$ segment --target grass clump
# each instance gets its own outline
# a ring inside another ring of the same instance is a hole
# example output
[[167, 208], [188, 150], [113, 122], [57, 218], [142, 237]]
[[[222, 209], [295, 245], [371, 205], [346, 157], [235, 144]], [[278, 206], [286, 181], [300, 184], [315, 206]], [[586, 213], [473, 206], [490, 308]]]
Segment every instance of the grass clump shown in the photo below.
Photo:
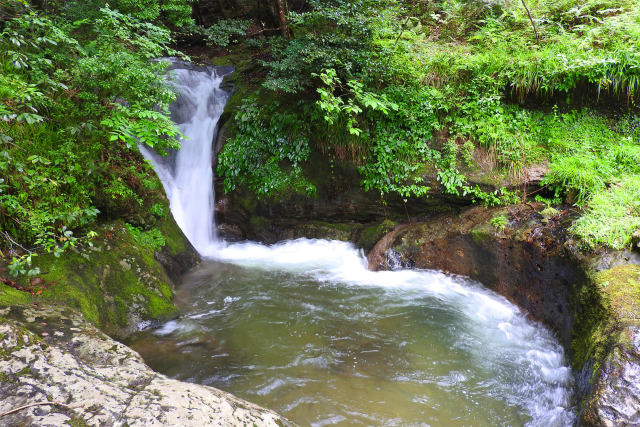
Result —
[[577, 219], [571, 228], [572, 232], [579, 237], [588, 246], [592, 248], [603, 245], [616, 249], [629, 248], [631, 244], [632, 234], [640, 228], [640, 175], [634, 175], [623, 179], [609, 188], [595, 192], [589, 201], [587, 210], [581, 217]]
[[505, 230], [509, 222], [505, 215], [500, 215], [491, 219], [490, 224], [494, 227], [495, 227], [497, 231], [501, 232]]

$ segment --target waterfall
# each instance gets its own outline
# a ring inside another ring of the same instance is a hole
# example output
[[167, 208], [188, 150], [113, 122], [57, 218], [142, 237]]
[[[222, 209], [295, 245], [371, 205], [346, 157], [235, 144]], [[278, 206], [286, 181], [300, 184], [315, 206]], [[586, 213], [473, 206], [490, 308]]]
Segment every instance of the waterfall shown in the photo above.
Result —
[[182, 148], [163, 157], [144, 146], [140, 145], [141, 152], [151, 162], [165, 189], [174, 219], [196, 250], [202, 255], [211, 254], [216, 246], [216, 231], [214, 213], [214, 196], [212, 161], [212, 147], [216, 134], [219, 120], [230, 94], [219, 87], [228, 68], [196, 67], [189, 64], [175, 62], [170, 75], [175, 78], [173, 82], [178, 91], [178, 99], [170, 106], [172, 120], [178, 125], [184, 137], [181, 141]]
[[[341, 298], [356, 298], [353, 304], [361, 304], [359, 294], [352, 292], [351, 288], [375, 289], [381, 294], [388, 294], [390, 307], [397, 307], [400, 301], [419, 301], [419, 322], [442, 317], [445, 321], [433, 328], [453, 328], [455, 334], [452, 342], [445, 342], [443, 348], [454, 350], [465, 365], [470, 357], [479, 372], [452, 369], [441, 382], [434, 381], [429, 369], [418, 364], [409, 377], [402, 372], [395, 377], [392, 388], [413, 381], [421, 386], [414, 399], [436, 386], [442, 386], [444, 407], [458, 382], [464, 396], [479, 392], [505, 405], [518, 408], [532, 420], [527, 425], [559, 426], [572, 424], [575, 416], [571, 407], [572, 378], [570, 369], [565, 365], [563, 351], [550, 332], [528, 320], [524, 314], [505, 299], [463, 278], [448, 276], [440, 272], [404, 269], [398, 261], [395, 271], [373, 272], [368, 270], [363, 252], [347, 242], [300, 239], [269, 246], [254, 242], [230, 243], [219, 242], [216, 238], [212, 160], [212, 148], [221, 114], [230, 94], [220, 88], [225, 70], [174, 63], [175, 84], [179, 92], [178, 98], [171, 106], [172, 118], [179, 126], [184, 136], [181, 149], [164, 158], [142, 145], [139, 149], [153, 165], [165, 188], [175, 220], [198, 252], [209, 259], [216, 272], [222, 265], [222, 275], [231, 264], [236, 275], [245, 269], [259, 280], [249, 286], [243, 281], [239, 287], [231, 286], [225, 290], [224, 304], [239, 301], [250, 305], [251, 317], [265, 306], [272, 307], [284, 301], [288, 304], [285, 313], [296, 313], [296, 319], [303, 319], [308, 309], [321, 310], [305, 300], [306, 295], [290, 301], [276, 292], [272, 303], [264, 304], [269, 292], [261, 288], [268, 277], [273, 277], [274, 289], [298, 289], [316, 281], [318, 289], [338, 289]], [[318, 353], [325, 354], [331, 346], [314, 347], [314, 337], [283, 367], [268, 365], [265, 372], [253, 376], [259, 382], [266, 376], [270, 382], [251, 396], [261, 395], [293, 378], [292, 387], [299, 389], [306, 384], [321, 384], [306, 377], [298, 378], [299, 369], [277, 379], [278, 371], [301, 363], [304, 373], [312, 372], [306, 362], [318, 360]], [[222, 310], [215, 298], [205, 302], [203, 310], [170, 322], [156, 333], [163, 335], [178, 333], [182, 326], [191, 334], [195, 321], [211, 317], [211, 329], [220, 324]], [[336, 319], [348, 304], [340, 302], [338, 308], [328, 305], [329, 324], [336, 324]], [[423, 352], [432, 351], [437, 337], [425, 338]], [[348, 416], [354, 416], [360, 406], [345, 410], [345, 403], [337, 403]], [[304, 399], [316, 399], [318, 389], [313, 386]], [[364, 316], [360, 311], [343, 320], [344, 324]], [[334, 374], [319, 366], [318, 379]], [[338, 345], [331, 364], [343, 356]], [[417, 332], [409, 334], [418, 342], [423, 334]], [[314, 310], [311, 329], [316, 328], [317, 315]], [[201, 287], [203, 293], [209, 289], [206, 278]], [[331, 389], [326, 396], [332, 396], [340, 390]], [[307, 358], [297, 356], [312, 349]], [[367, 320], [376, 313], [365, 313]], [[266, 346], [255, 353], [269, 351]], [[248, 328], [241, 328], [243, 338]], [[274, 328], [274, 323], [269, 323], [268, 330]], [[252, 370], [261, 363], [252, 363]], [[210, 288], [216, 291], [222, 284]]]

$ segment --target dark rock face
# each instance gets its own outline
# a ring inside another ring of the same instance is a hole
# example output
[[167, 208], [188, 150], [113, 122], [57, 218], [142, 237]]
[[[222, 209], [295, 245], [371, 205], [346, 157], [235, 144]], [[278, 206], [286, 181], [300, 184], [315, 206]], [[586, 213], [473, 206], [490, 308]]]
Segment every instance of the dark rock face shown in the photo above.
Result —
[[524, 310], [535, 320], [543, 322], [554, 330], [565, 347], [569, 347], [572, 337], [573, 321], [571, 303], [572, 285], [584, 282], [584, 275], [578, 263], [571, 260], [570, 253], [562, 244], [566, 241], [560, 220], [545, 226], [535, 220], [539, 214], [527, 205], [515, 211], [508, 230], [499, 231], [489, 223], [490, 219], [504, 212], [500, 210], [489, 210], [479, 207], [468, 210], [459, 216], [438, 218], [428, 222], [414, 224], [395, 230], [394, 234], [376, 247], [369, 256], [370, 267], [374, 269], [384, 269], [388, 267], [388, 249], [395, 251], [394, 262], [418, 268], [443, 270], [447, 272], [469, 276], [504, 296]]
[[[256, 240], [268, 243], [298, 237], [331, 238], [342, 240], [350, 240], [358, 244], [361, 235], [369, 227], [377, 227], [386, 221], [394, 222], [423, 219], [438, 213], [447, 212], [452, 213], [469, 204], [470, 200], [446, 196], [435, 191], [432, 198], [410, 198], [405, 201], [398, 196], [387, 196], [383, 202], [379, 193], [374, 191], [364, 192], [360, 182], [361, 178], [355, 165], [348, 161], [333, 160], [317, 152], [312, 154], [304, 173], [316, 187], [318, 192], [310, 196], [303, 194], [283, 194], [269, 198], [258, 198], [248, 191], [238, 190], [230, 194], [224, 194], [222, 181], [219, 177], [216, 182], [216, 223], [222, 226], [221, 232], [231, 229], [239, 233], [235, 238]], [[362, 245], [371, 248], [375, 242], [370, 242], [371, 236], [367, 235], [367, 243]], [[222, 134], [227, 135], [223, 125]]]
[[[399, 226], [380, 241], [369, 255], [370, 269], [393, 269], [399, 266], [442, 270], [471, 277], [506, 297], [524, 310], [533, 318], [552, 328], [567, 350], [576, 374], [576, 397], [581, 410], [579, 425], [616, 426], [640, 425], [640, 264], [636, 253], [622, 252], [585, 255], [576, 249], [566, 230], [571, 218], [565, 215], [544, 219], [538, 212], [543, 206], [529, 205], [508, 209], [472, 208], [455, 217], [441, 217], [425, 222]], [[503, 230], [491, 224], [498, 215], [509, 219]]]
[[167, 217], [161, 227], [163, 233], [167, 238], [167, 245], [163, 246], [160, 251], [154, 251], [154, 258], [162, 267], [173, 283], [178, 283], [181, 276], [200, 262], [200, 257], [195, 249], [184, 235], [172, 217]]

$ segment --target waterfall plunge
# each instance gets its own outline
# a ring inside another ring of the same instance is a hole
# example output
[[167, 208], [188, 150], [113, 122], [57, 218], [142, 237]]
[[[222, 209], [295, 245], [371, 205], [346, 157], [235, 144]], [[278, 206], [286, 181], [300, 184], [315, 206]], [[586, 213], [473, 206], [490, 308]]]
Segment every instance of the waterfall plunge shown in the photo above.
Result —
[[224, 75], [212, 67], [203, 69], [189, 68], [176, 68], [171, 72], [175, 77], [175, 84], [179, 94], [177, 99], [171, 106], [172, 120], [178, 124], [184, 138], [181, 142], [182, 148], [163, 158], [144, 146], [140, 146], [141, 152], [152, 164], [164, 186], [174, 219], [196, 250], [202, 255], [209, 255], [215, 252], [216, 244], [216, 231], [214, 213], [214, 198], [212, 162], [212, 146], [216, 135], [218, 122], [230, 94], [220, 88]]
[[[575, 418], [571, 403], [572, 378], [570, 370], [564, 363], [563, 351], [549, 331], [531, 322], [512, 304], [488, 290], [459, 278], [450, 277], [438, 272], [413, 270], [374, 272], [368, 271], [365, 257], [349, 243], [335, 241], [299, 239], [269, 246], [253, 242], [228, 244], [216, 241], [212, 160], [212, 148], [219, 118], [230, 95], [219, 87], [223, 78], [212, 68], [200, 68], [179, 64], [180, 69], [174, 69], [179, 96], [171, 107], [172, 117], [186, 137], [180, 150], [163, 157], [141, 146], [141, 151], [152, 163], [165, 188], [175, 220], [201, 255], [246, 268], [298, 275], [304, 280], [315, 279], [320, 283], [347, 288], [352, 286], [387, 290], [400, 298], [403, 292], [412, 293], [411, 299], [435, 298], [438, 308], [451, 307], [452, 312], [466, 320], [460, 327], [460, 333], [471, 331], [474, 339], [463, 340], [463, 346], [458, 351], [481, 355], [480, 360], [500, 366], [495, 375], [495, 384], [501, 391], [494, 396], [495, 390], [489, 393], [505, 405], [519, 407], [531, 419], [525, 424], [532, 426], [570, 426]], [[171, 321], [157, 333], [169, 334], [179, 330], [181, 321]], [[504, 368], [514, 369], [513, 382], [500, 379]], [[209, 316], [208, 312], [195, 314], [191, 319]], [[484, 384], [471, 385], [471, 392]]]

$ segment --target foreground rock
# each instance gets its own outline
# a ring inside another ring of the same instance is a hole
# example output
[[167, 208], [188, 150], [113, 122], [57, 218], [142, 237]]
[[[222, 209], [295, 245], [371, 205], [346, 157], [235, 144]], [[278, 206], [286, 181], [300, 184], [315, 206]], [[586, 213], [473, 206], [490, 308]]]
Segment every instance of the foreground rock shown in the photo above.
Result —
[[625, 251], [584, 254], [566, 232], [571, 222], [571, 213], [545, 209], [540, 203], [500, 209], [471, 208], [456, 216], [446, 216], [423, 222], [400, 226], [380, 240], [368, 256], [371, 269], [392, 269], [400, 267], [435, 269], [468, 276], [479, 281], [521, 307], [531, 318], [543, 322], [554, 331], [567, 350], [576, 376], [578, 406], [580, 410], [580, 425], [595, 426], [621, 426], [640, 425], [640, 257], [638, 253]]
[[188, 426], [244, 426], [248, 425], [281, 426], [291, 424], [277, 414], [210, 387], [181, 382], [153, 372], [133, 350], [111, 339], [90, 324], [80, 315], [68, 308], [40, 308], [33, 306], [0, 307], [0, 415], [29, 404], [52, 402], [59, 403], [33, 406], [0, 417], [0, 425], [21, 425], [58, 426], [62, 425], [119, 426], [175, 425]]

